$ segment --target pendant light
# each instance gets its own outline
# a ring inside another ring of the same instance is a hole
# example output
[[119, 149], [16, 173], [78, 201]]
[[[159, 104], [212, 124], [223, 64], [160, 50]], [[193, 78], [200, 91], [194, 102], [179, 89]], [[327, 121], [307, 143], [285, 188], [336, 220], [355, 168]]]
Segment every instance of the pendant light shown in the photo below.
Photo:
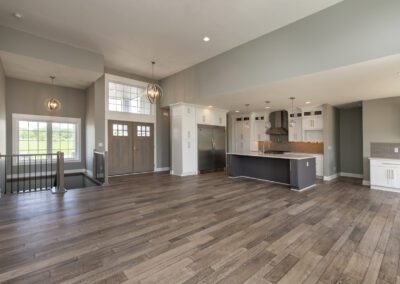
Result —
[[[47, 106], [48, 110], [52, 111], [56, 111], [60, 109], [61, 105], [60, 101], [54, 98], [52, 98], [47, 102]], [[49, 77], [51, 79], [52, 85], [52, 89], [53, 95], [55, 92], [54, 81], [56, 77], [53, 75]]]
[[295, 117], [294, 108], [294, 103], [295, 97], [290, 97], [290, 99], [292, 103], [292, 112], [290, 116], [290, 127], [295, 127], [296, 125]]
[[[147, 96], [150, 103], [153, 104], [159, 99], [162, 97], [163, 90], [162, 89], [157, 83], [150, 83], [147, 85], [146, 92]], [[154, 69], [155, 61], [152, 61], [152, 78], [154, 81]]]

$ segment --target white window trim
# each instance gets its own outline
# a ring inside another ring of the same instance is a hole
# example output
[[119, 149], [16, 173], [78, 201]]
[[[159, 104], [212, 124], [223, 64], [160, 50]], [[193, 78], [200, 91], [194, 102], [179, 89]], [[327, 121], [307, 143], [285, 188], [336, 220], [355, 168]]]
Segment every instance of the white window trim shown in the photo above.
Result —
[[81, 148], [81, 118], [60, 117], [50, 116], [32, 115], [12, 113], [12, 117], [12, 152], [17, 155], [19, 154], [18, 125], [18, 120], [27, 120], [43, 122], [58, 123], [71, 123], [76, 124], [76, 142], [77, 158], [73, 159], [65, 159], [65, 163], [77, 163], [82, 161]]
[[109, 84], [112, 83], [122, 85], [124, 85], [136, 88], [142, 88], [146, 89], [147, 85], [142, 84], [138, 83], [139, 84], [125, 82], [121, 80], [113, 79], [109, 79], [105, 81], [106, 87], [105, 85], [106, 91], [106, 108], [107, 112], [112, 113], [119, 114], [123, 114], [136, 115], [146, 117], [150, 117], [155, 115], [155, 110], [153, 106], [153, 105], [155, 105], [150, 103], [150, 114], [120, 111], [113, 111], [109, 109], [109, 102], [110, 98], [109, 93]]

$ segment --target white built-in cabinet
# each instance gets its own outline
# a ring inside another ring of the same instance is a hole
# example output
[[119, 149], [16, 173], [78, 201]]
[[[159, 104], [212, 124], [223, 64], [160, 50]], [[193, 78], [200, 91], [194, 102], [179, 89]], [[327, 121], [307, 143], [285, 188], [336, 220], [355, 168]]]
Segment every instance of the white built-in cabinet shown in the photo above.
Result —
[[226, 115], [227, 111], [220, 109], [207, 107], [184, 103], [178, 103], [176, 104], [170, 105], [171, 121], [171, 174], [180, 176], [195, 175], [198, 173], [198, 157], [197, 138], [198, 124], [201, 124], [226, 127]]
[[[303, 136], [302, 121], [302, 117], [291, 117], [289, 118], [292, 119], [295, 121], [295, 125], [293, 126], [289, 124], [288, 135], [288, 139], [290, 142], [294, 142], [303, 141]], [[296, 114], [294, 115], [296, 116]]]
[[241, 152], [258, 151], [258, 141], [262, 141], [269, 140], [269, 135], [266, 134], [266, 124], [269, 120], [269, 112], [255, 112], [251, 113], [248, 113], [237, 115], [232, 116], [232, 128], [233, 132], [232, 137], [232, 147], [235, 152]]
[[197, 124], [209, 125], [220, 126], [226, 126], [226, 112], [227, 111], [218, 109], [207, 107], [197, 106], [196, 109], [196, 118]]
[[376, 189], [392, 191], [400, 191], [400, 160], [392, 159], [386, 159], [370, 158], [370, 185], [372, 189]]

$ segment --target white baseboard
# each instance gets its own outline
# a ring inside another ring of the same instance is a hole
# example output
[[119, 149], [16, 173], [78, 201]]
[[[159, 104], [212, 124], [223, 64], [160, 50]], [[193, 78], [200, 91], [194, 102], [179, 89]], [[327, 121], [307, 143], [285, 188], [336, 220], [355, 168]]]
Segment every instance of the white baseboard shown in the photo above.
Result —
[[171, 175], [182, 176], [180, 177], [190, 176], [197, 175], [197, 172], [188, 172], [179, 174], [175, 174], [171, 169], [170, 173]]
[[339, 176], [348, 177], [357, 178], [361, 178], [359, 179], [363, 178], [363, 174], [359, 174], [349, 173], [341, 172], [340, 171]]
[[378, 190], [393, 192], [395, 192], [400, 193], [400, 190], [398, 189], [389, 188], [378, 186], [371, 186], [371, 189]]
[[370, 186], [370, 181], [368, 180], [363, 180], [362, 183], [362, 185], [366, 186]]
[[156, 172], [160, 172], [169, 171], [170, 169], [170, 167], [163, 167], [161, 168], [155, 168], [154, 172], [155, 171]]
[[338, 174], [337, 173], [329, 176], [324, 176], [323, 179], [325, 181], [330, 181], [335, 179], [338, 178]]

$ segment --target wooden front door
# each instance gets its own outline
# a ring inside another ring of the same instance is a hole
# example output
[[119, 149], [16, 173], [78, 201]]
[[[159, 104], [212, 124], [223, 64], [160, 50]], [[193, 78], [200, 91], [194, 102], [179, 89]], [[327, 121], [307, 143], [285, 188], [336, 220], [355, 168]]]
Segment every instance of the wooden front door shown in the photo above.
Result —
[[133, 155], [132, 141], [133, 137], [132, 132], [132, 123], [123, 121], [111, 121], [111, 119], [108, 123], [108, 139], [109, 161], [109, 174], [114, 175], [132, 173], [133, 171], [132, 155]]
[[114, 175], [145, 172], [152, 172], [154, 169], [154, 125], [151, 123], [144, 123], [120, 121], [110, 121], [108, 123], [109, 174]]
[[154, 170], [154, 124], [150, 123], [142, 123], [134, 122], [133, 125], [133, 168], [135, 173], [146, 172], [150, 172]]

